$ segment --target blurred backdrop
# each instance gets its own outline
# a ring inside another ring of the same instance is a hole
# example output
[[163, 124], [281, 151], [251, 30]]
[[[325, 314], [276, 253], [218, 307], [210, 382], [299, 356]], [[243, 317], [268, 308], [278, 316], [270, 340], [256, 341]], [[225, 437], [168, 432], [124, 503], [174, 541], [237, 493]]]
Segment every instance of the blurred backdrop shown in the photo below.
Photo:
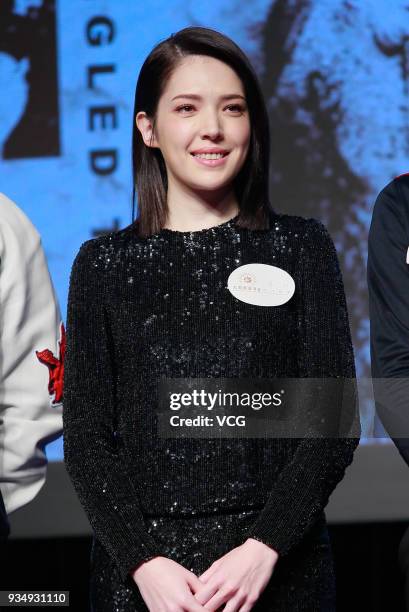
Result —
[[[369, 332], [366, 277], [367, 236], [375, 197], [382, 187], [396, 175], [409, 171], [409, 10], [407, 0], [265, 0], [212, 2], [196, 0], [151, 0], [144, 2], [108, 0], [0, 0], [0, 189], [26, 212], [40, 231], [65, 320], [69, 270], [82, 241], [131, 223], [131, 144], [133, 99], [137, 77], [144, 58], [156, 43], [189, 24], [216, 28], [234, 39], [248, 55], [262, 84], [269, 113], [272, 143], [270, 180], [271, 200], [276, 211], [315, 217], [326, 224], [336, 244], [343, 272], [359, 378], [363, 443], [381, 445], [390, 443], [374, 415], [370, 381]], [[47, 448], [51, 460], [62, 460], [62, 439]]]

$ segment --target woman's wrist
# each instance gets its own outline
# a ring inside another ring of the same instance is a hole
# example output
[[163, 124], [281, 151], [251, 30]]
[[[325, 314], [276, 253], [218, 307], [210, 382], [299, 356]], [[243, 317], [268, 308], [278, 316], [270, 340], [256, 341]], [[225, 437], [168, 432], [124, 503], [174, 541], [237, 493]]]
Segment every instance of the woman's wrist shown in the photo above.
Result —
[[131, 569], [129, 573], [133, 579], [141, 568], [148, 562], [153, 559], [158, 558], [158, 555], [157, 555], [150, 557], [151, 558], [141, 560], [140, 562]]
[[257, 547], [263, 546], [265, 550], [271, 551], [273, 560], [275, 562], [277, 561], [279, 557], [279, 553], [270, 545], [266, 543], [256, 539], [252, 537], [249, 537], [245, 542], [246, 545], [254, 547], [255, 546], [259, 546]]

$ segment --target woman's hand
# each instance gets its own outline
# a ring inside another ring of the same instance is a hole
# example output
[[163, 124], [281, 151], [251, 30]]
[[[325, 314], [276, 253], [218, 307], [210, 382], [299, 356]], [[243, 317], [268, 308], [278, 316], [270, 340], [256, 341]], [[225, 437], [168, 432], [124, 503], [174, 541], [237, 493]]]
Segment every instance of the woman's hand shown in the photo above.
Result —
[[251, 610], [268, 583], [278, 558], [277, 552], [270, 547], [250, 537], [242, 544], [215, 561], [204, 573], [199, 576], [199, 580], [204, 586], [195, 594], [195, 598], [200, 604], [204, 604], [204, 610], [217, 611], [226, 601], [227, 603], [222, 612], [247, 612]]
[[207, 610], [194, 598], [194, 593], [204, 586], [195, 574], [173, 560], [161, 556], [157, 556], [147, 561], [143, 562], [136, 567], [131, 574], [148, 608], [152, 612], [204, 612]]

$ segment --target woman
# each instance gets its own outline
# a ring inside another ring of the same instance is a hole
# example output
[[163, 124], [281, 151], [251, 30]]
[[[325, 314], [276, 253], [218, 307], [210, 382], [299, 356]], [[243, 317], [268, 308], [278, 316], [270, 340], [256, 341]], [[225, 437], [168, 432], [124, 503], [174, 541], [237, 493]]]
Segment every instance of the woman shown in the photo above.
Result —
[[[230, 39], [213, 30], [190, 26], [155, 46], [141, 69], [135, 95], [133, 146], [134, 182], [138, 196], [139, 218], [126, 229], [84, 242], [75, 260], [70, 279], [65, 372], [64, 441], [66, 467], [94, 530], [92, 557], [91, 603], [93, 611], [168, 610], [283, 611], [336, 609], [332, 559], [323, 509], [352, 459], [358, 438], [323, 439], [281, 438], [224, 438], [163, 436], [158, 428], [159, 382], [164, 379], [170, 386], [194, 379], [314, 377], [354, 378], [355, 371], [345, 298], [336, 252], [328, 232], [319, 221], [274, 213], [268, 199], [269, 136], [267, 115], [258, 81], [245, 55]], [[228, 284], [228, 275], [247, 263], [274, 265], [294, 278], [295, 293], [283, 304], [267, 306], [238, 297]]]

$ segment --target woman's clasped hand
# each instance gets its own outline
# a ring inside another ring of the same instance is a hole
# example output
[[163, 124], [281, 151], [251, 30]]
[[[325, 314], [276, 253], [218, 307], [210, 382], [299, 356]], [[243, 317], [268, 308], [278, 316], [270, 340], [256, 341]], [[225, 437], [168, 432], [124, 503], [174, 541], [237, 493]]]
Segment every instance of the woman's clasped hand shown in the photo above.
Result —
[[278, 558], [278, 553], [268, 546], [250, 537], [241, 545], [233, 549], [218, 559], [199, 577], [173, 560], [159, 556], [139, 565], [132, 575], [146, 604], [151, 612], [199, 612], [205, 610], [215, 612], [249, 612], [254, 606], [270, 579]]

